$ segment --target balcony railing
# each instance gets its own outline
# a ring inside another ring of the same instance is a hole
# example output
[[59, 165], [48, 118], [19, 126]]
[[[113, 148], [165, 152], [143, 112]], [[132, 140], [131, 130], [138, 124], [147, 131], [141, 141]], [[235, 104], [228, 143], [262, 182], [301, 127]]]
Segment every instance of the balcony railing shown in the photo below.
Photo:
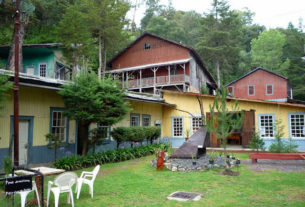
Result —
[[[190, 77], [182, 74], [183, 75], [171, 75], [169, 81], [169, 76], [157, 76], [156, 79], [156, 86], [165, 85], [182, 83], [191, 81], [190, 80]], [[152, 88], [154, 85], [154, 77], [150, 77], [148, 78], [142, 78], [141, 81], [141, 87], [147, 87], [151, 86]], [[139, 88], [140, 86], [140, 79], [136, 80], [129, 80], [128, 83], [128, 88]]]

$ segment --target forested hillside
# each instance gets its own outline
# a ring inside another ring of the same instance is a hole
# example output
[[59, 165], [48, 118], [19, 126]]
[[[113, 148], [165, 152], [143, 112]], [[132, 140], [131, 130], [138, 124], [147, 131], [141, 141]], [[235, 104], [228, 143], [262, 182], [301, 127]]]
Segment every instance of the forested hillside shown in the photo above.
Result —
[[[94, 69], [100, 76], [106, 68], [106, 62], [143, 32], [147, 31], [165, 38], [193, 47], [200, 55], [209, 70], [221, 84], [225, 84], [241, 76], [256, 67], [263, 67], [288, 77], [292, 83], [295, 99], [305, 100], [305, 63], [302, 58], [305, 54], [304, 50], [305, 38], [302, 21], [297, 25], [288, 24], [287, 28], [267, 29], [262, 25], [253, 24], [254, 11], [245, 10], [240, 11], [232, 10], [226, 1], [218, 0], [211, 0], [211, 9], [208, 13], [200, 14], [193, 11], [178, 11], [170, 5], [161, 5], [159, 0], [149, 0], [135, 1], [146, 5], [146, 10], [140, 25], [136, 25], [133, 20], [127, 19], [126, 15], [128, 11], [134, 12], [138, 5], [133, 5], [134, 1], [114, 0], [28, 0], [21, 5], [24, 15], [24, 24], [25, 28], [24, 43], [32, 43], [61, 42], [69, 64], [73, 67], [80, 64], [87, 68]], [[11, 45], [14, 23], [13, 17], [15, 4], [10, 0], [0, 0], [0, 45]]]

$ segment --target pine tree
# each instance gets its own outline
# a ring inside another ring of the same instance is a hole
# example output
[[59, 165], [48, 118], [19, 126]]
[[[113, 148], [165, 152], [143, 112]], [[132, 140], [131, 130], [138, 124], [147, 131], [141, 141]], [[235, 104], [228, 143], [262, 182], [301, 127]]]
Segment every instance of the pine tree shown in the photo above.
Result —
[[66, 108], [65, 115], [73, 119], [78, 121], [79, 127], [79, 137], [83, 146], [82, 149], [82, 154], [85, 155], [88, 150], [88, 131], [90, 123], [98, 123], [102, 126], [110, 126], [122, 120], [129, 110], [128, 105], [123, 99], [125, 95], [123, 90], [122, 90], [110, 79], [106, 79], [100, 82], [94, 73], [85, 74], [84, 72], [75, 77], [73, 84], [66, 85], [59, 92], [63, 99]]

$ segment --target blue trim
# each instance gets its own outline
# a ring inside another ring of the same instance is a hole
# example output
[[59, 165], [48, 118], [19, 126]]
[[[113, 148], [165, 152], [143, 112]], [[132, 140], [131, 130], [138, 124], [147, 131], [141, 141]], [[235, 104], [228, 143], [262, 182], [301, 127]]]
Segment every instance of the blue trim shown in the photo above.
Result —
[[285, 99], [268, 99], [267, 101], [281, 102], [287, 102], [287, 98], [283, 98]]
[[[177, 138], [184, 138], [184, 117], [182, 116], [174, 116], [172, 117], [171, 118], [171, 136]], [[174, 136], [174, 125], [173, 127], [174, 124], [174, 120], [173, 122], [174, 118], [182, 118], [182, 136]]]
[[[248, 96], [255, 96], [255, 85], [250, 85], [248, 85]], [[250, 95], [249, 91], [250, 87], [251, 86], [253, 86], [253, 95]]]
[[[304, 140], [305, 138], [305, 137], [293, 137], [291, 131], [291, 115], [303, 115], [305, 116], [305, 112], [296, 112], [294, 113], [288, 113], [288, 122], [289, 126], [288, 124], [289, 128], [288, 127], [289, 131], [289, 137], [291, 137], [293, 139], [299, 139]], [[303, 118], [305, 119], [305, 117]], [[304, 126], [305, 128], [305, 125]]]
[[[258, 114], [258, 133], [260, 138], [267, 139], [274, 139], [276, 134], [275, 119], [275, 114], [273, 113], [268, 114], [264, 113], [265, 114]], [[260, 126], [261, 122], [261, 116], [272, 116], [273, 120], [273, 137], [261, 137], [261, 131], [260, 133], [261, 124]]]
[[140, 115], [139, 113], [130, 113], [130, 126], [132, 126], [132, 119], [131, 119], [133, 116], [138, 118], [138, 123], [139, 121], [138, 125], [139, 124], [138, 126], [141, 126], [141, 122]]
[[[49, 121], [50, 119], [49, 128], [49, 133], [52, 133], [52, 129], [53, 117], [53, 111], [59, 111], [63, 112], [65, 110], [64, 108], [54, 107], [50, 107], [50, 117]], [[70, 118], [66, 117], [66, 141], [64, 142], [68, 143], [69, 137], [69, 119]]]
[[[273, 95], [274, 93], [274, 89], [273, 84], [266, 84], [266, 95]], [[268, 86], [271, 86], [272, 88], [272, 93], [270, 94], [268, 94]]]
[[[29, 164], [29, 160], [30, 162], [32, 159], [32, 153], [29, 153], [31, 150], [33, 146], [33, 130], [34, 120], [34, 116], [19, 116], [19, 120], [22, 120], [29, 121], [28, 134], [28, 142], [27, 155], [26, 164]], [[11, 115], [10, 120], [10, 137], [14, 136], [13, 135], [14, 129], [14, 117], [15, 116]]]
[[142, 126], [143, 126], [144, 120], [143, 119], [145, 118], [149, 118], [149, 125], [147, 126], [151, 126], [151, 115], [147, 114], [142, 114]]

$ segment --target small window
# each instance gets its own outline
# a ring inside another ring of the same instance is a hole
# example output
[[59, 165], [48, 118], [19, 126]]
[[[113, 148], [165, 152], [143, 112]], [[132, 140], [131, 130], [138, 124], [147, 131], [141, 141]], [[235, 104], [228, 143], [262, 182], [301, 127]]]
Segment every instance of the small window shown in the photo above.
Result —
[[66, 136], [66, 130], [67, 118], [63, 115], [63, 111], [55, 110], [52, 111], [51, 129], [51, 133], [52, 133], [57, 136], [62, 140], [65, 140]]
[[290, 133], [291, 137], [296, 138], [305, 138], [305, 113], [295, 113], [293, 114], [289, 114], [290, 126]]
[[47, 64], [39, 64], [39, 75], [42, 77], [46, 77], [47, 68]]
[[101, 130], [101, 136], [104, 138], [108, 138], [109, 139], [110, 138], [110, 134], [111, 128], [110, 126], [102, 126], [99, 124], [98, 123], [98, 128], [102, 129]]
[[266, 87], [266, 95], [273, 95], [273, 85], [271, 84], [267, 84]]
[[150, 43], [149, 42], [145, 42], [144, 44], [144, 48], [145, 50], [149, 50], [151, 47]]
[[172, 119], [173, 138], [174, 137], [182, 137], [183, 135], [183, 118], [181, 117], [176, 117]]
[[143, 127], [150, 126], [151, 126], [151, 116], [149, 115], [144, 115], [143, 113], [142, 118], [142, 125]]
[[140, 126], [140, 115], [138, 114], [131, 114], [130, 117], [130, 126]]
[[260, 137], [265, 138], [274, 138], [275, 133], [274, 122], [274, 115], [259, 115], [259, 131]]
[[234, 93], [234, 87], [233, 86], [229, 86], [228, 89], [229, 96], [230, 95], [232, 95], [233, 97]]
[[27, 66], [26, 69], [26, 73], [29, 75], [34, 75], [34, 66]]
[[196, 133], [197, 130], [201, 128], [199, 127], [202, 127], [203, 123], [202, 125], [202, 118], [200, 117], [193, 117], [192, 120], [192, 134]]
[[253, 85], [249, 85], [248, 88], [248, 96], [254, 96], [255, 94], [255, 86]]

